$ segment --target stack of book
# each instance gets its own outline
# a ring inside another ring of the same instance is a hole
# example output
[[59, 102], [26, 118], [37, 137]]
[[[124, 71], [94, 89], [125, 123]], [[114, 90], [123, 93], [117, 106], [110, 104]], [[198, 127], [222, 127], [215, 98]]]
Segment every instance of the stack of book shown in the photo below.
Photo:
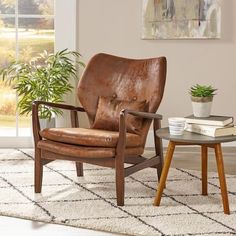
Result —
[[234, 126], [234, 121], [233, 117], [225, 116], [217, 116], [213, 115], [209, 117], [205, 118], [201, 118], [191, 115], [186, 117], [185, 116], [186, 121], [186, 125], [185, 130], [187, 131], [196, 133], [213, 137], [219, 137], [223, 136], [236, 135], [236, 126]]

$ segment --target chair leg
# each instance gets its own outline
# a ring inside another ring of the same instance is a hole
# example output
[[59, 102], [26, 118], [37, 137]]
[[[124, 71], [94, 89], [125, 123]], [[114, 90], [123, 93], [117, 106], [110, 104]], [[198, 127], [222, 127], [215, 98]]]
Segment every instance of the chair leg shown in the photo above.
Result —
[[162, 172], [163, 167], [163, 163], [161, 162], [162, 163], [158, 164], [157, 168], [158, 182], [160, 182], [160, 180]]
[[124, 193], [125, 177], [124, 162], [125, 161], [119, 160], [123, 158], [120, 158], [116, 157], [115, 160], [115, 167], [116, 177], [115, 175], [116, 181], [116, 187], [117, 205], [120, 206], [124, 206]]
[[83, 163], [77, 162], [76, 162], [76, 170], [78, 178], [79, 176], [83, 176]]
[[41, 156], [41, 150], [37, 148], [35, 148], [35, 171], [34, 176], [35, 180], [34, 178], [35, 184], [35, 193], [41, 193], [42, 186], [43, 170], [43, 164]]

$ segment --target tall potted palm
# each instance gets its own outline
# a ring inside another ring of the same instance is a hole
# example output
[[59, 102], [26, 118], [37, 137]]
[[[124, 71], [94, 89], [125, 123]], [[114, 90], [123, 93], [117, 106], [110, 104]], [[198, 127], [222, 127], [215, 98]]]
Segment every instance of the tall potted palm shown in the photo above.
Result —
[[[63, 96], [72, 91], [73, 87], [70, 82], [71, 78], [77, 79], [77, 74], [76, 72], [77, 66], [84, 67], [84, 63], [80, 59], [81, 55], [77, 52], [65, 49], [54, 54], [49, 54], [46, 50], [28, 62], [14, 62], [0, 71], [2, 78], [6, 83], [13, 84], [18, 96], [18, 102], [17, 107], [20, 115], [31, 115], [32, 107], [32, 101], [39, 100], [50, 102], [63, 102]], [[39, 115], [42, 126], [44, 127], [47, 122], [52, 126], [52, 118], [56, 115], [62, 114], [60, 110], [56, 108], [51, 108], [42, 105], [39, 109]]]

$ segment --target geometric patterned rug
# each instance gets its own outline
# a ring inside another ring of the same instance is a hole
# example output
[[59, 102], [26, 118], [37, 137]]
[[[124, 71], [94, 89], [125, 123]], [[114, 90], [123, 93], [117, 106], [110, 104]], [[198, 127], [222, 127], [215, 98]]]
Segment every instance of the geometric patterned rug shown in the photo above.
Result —
[[227, 175], [227, 182], [231, 215], [223, 214], [222, 204], [217, 173], [209, 173], [208, 185], [209, 191], [209, 196], [201, 196], [200, 171], [171, 168], [169, 172], [166, 188], [163, 195], [160, 208], [152, 206], [156, 191], [157, 178], [155, 170], [150, 168], [136, 173], [126, 178], [125, 197], [125, 207], [116, 207], [114, 176], [114, 170], [91, 165], [84, 165], [84, 177], [76, 177], [74, 162], [65, 161], [55, 161], [44, 167], [42, 194], [35, 194], [33, 187], [33, 149], [0, 149], [0, 215], [28, 219], [43, 222], [47, 222], [71, 226], [131, 235], [228, 235], [236, 235], [236, 176]]

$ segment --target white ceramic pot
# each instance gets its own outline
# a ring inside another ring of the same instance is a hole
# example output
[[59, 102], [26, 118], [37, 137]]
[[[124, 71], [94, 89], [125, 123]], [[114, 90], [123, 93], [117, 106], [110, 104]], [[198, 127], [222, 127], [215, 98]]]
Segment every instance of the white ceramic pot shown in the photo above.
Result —
[[213, 97], [197, 97], [192, 97], [192, 103], [193, 113], [195, 117], [209, 117], [211, 113], [212, 101]]
[[41, 130], [47, 128], [54, 128], [55, 126], [55, 117], [53, 117], [49, 120], [50, 119], [39, 119], [40, 127]]

